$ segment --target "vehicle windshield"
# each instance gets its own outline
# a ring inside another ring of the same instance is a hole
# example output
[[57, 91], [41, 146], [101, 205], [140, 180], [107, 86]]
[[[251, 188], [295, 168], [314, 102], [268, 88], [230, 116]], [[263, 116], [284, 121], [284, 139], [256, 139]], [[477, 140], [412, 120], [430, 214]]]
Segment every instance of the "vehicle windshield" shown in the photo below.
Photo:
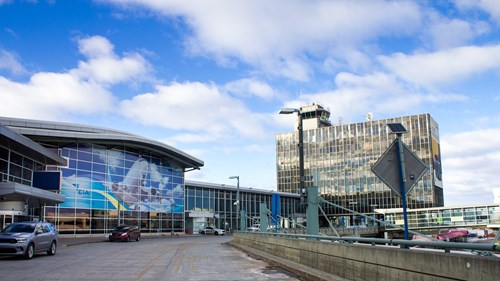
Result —
[[32, 233], [35, 229], [35, 224], [10, 224], [10, 225], [3, 229], [2, 232], [5, 233], [9, 232], [14, 233]]
[[127, 226], [119, 226], [114, 229], [116, 231], [125, 231], [129, 230], [129, 227]]

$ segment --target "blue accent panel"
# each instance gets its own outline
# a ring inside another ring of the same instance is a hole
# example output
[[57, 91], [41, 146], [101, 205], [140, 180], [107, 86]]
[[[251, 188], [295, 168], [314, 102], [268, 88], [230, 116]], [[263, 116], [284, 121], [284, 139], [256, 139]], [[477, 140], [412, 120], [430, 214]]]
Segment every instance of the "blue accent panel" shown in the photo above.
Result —
[[278, 224], [278, 216], [280, 213], [281, 212], [280, 207], [280, 195], [278, 194], [272, 194], [272, 207], [271, 205], [272, 217], [273, 221], [271, 224], [273, 225]]

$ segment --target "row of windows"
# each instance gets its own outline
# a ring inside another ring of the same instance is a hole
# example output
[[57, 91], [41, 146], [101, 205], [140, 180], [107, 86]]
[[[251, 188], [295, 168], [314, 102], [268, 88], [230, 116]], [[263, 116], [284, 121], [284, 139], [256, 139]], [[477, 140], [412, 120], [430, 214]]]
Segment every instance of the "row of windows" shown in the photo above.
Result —
[[[53, 223], [61, 234], [78, 233], [107, 233], [118, 224], [128, 224], [141, 226], [141, 232], [168, 232], [172, 231], [172, 221], [173, 223], [173, 231], [183, 231], [184, 223], [184, 213], [174, 213], [172, 218], [172, 213], [160, 212], [121, 211], [119, 216], [117, 210], [102, 210], [79, 208], [69, 208], [45, 207], [45, 217], [47, 221]], [[117, 221], [120, 216], [120, 222]]]
[[[489, 207], [474, 208], [462, 209], [463, 208], [455, 209], [427, 210], [428, 211], [411, 211], [407, 213], [409, 227], [422, 227], [445, 226], [486, 224], [491, 223], [495, 220], [500, 220], [500, 213], [500, 206], [491, 206]], [[402, 213], [385, 213], [385, 219], [393, 224], [400, 225], [404, 219]]]
[[[216, 212], [221, 215], [228, 214], [234, 216], [237, 212], [237, 207], [233, 204], [236, 200], [236, 191], [213, 190], [208, 188], [190, 187], [186, 187], [186, 211], [195, 210], [214, 212]], [[260, 203], [266, 203], [269, 209], [271, 206], [271, 194], [267, 195], [263, 194], [253, 194], [244, 192], [240, 192], [240, 203], [241, 209], [246, 211], [248, 217], [256, 217], [260, 216]], [[285, 217], [292, 217], [295, 213], [296, 201], [299, 199], [287, 197], [281, 197], [281, 214]]]
[[[181, 167], [176, 165], [168, 159], [156, 157], [145, 151], [132, 151], [125, 147], [119, 147], [107, 148], [102, 146], [85, 144], [74, 144], [70, 145], [65, 145], [61, 150], [61, 156], [66, 157], [72, 160], [75, 160], [74, 164], [83, 165], [78, 169], [84, 169], [88, 171], [98, 171], [104, 173], [103, 167], [111, 167], [118, 170], [125, 170], [134, 169], [134, 165], [137, 161], [142, 159], [151, 164], [156, 166], [160, 169], [168, 169], [174, 176], [181, 177], [183, 176], [183, 171]], [[162, 171], [163, 174], [168, 171]], [[71, 168], [77, 168], [76, 166]]]
[[36, 162], [30, 159], [12, 151], [4, 147], [0, 147], [0, 177], [3, 182], [13, 182], [31, 186], [32, 184], [32, 179], [33, 171], [42, 169], [42, 164]]
[[[420, 115], [416, 116], [404, 117], [387, 120], [380, 120], [376, 121], [352, 124], [325, 127], [320, 130], [305, 130], [304, 133], [303, 143], [309, 143], [339, 141], [341, 142], [359, 137], [385, 136], [385, 138], [390, 138], [391, 131], [387, 127], [387, 123], [396, 122], [401, 122], [409, 131], [416, 132], [417, 134], [425, 134], [425, 132], [429, 130], [429, 115]], [[298, 138], [295, 131], [294, 138], [290, 139], [277, 138], [277, 142], [278, 146], [283, 146], [297, 144]], [[411, 133], [403, 136], [405, 142], [411, 142]]]

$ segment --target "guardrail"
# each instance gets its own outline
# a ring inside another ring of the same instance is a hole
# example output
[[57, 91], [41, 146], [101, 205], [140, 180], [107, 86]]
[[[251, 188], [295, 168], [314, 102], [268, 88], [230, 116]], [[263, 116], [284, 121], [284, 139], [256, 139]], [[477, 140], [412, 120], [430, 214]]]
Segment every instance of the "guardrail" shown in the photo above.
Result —
[[438, 241], [434, 242], [397, 239], [371, 238], [341, 236], [341, 237], [321, 235], [294, 234], [270, 232], [266, 233], [260, 233], [254, 232], [254, 234], [301, 239], [335, 242], [352, 243], [358, 242], [356, 243], [370, 244], [374, 246], [379, 245], [385, 245], [400, 246], [401, 248], [414, 247], [419, 246], [429, 248], [442, 249], [446, 252], [450, 252], [450, 250], [460, 250], [483, 251], [489, 252], [491, 254], [492, 251], [500, 251], [500, 245], [497, 243], [493, 244], [471, 243], [452, 242]]

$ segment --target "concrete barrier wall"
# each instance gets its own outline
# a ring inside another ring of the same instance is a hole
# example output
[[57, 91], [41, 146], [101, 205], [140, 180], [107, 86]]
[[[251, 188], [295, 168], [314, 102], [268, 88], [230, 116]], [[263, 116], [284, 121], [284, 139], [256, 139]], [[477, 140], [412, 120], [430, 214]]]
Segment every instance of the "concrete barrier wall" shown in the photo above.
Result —
[[479, 281], [500, 280], [500, 258], [463, 254], [448, 253], [423, 250], [410, 250], [384, 246], [376, 246], [357, 244], [337, 243], [278, 237], [248, 233], [234, 233], [232, 243], [254, 249], [281, 258], [352, 280], [460, 280], [472, 280]]

